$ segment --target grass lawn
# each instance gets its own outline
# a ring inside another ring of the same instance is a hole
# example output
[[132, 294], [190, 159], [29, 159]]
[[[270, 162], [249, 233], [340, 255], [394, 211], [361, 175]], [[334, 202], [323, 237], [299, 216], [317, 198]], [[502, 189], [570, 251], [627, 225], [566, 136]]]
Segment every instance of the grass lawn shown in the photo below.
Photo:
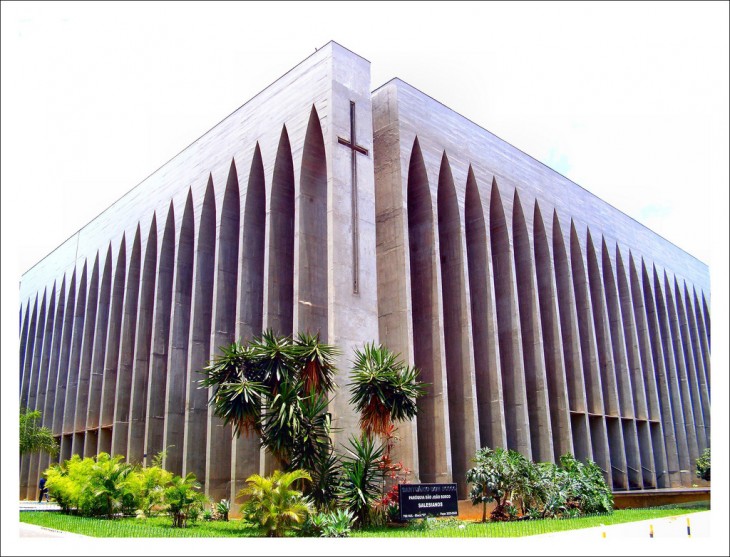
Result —
[[[484, 537], [496, 538], [525, 536], [576, 529], [638, 521], [707, 510], [710, 503], [695, 503], [646, 509], [615, 510], [611, 515], [599, 515], [570, 519], [521, 521], [502, 523], [482, 523], [452, 519], [411, 521], [407, 526], [392, 527], [373, 527], [352, 532], [352, 537], [457, 537], [461, 538]], [[50, 528], [96, 537], [170, 538], [168, 537], [258, 537], [258, 530], [241, 520], [232, 520], [228, 522], [214, 522], [198, 521], [184, 529], [172, 528], [169, 517], [159, 517], [142, 520], [131, 518], [109, 520], [65, 515], [58, 512], [20, 512], [20, 521]]]

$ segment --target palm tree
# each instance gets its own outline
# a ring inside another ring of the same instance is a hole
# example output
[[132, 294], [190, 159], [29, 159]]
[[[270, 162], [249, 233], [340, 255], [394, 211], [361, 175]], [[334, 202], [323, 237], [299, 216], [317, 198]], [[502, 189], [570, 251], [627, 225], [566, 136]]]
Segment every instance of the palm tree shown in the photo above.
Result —
[[338, 348], [320, 341], [319, 336], [300, 333], [295, 340], [288, 336], [278, 336], [266, 329], [261, 336], [250, 341], [246, 346], [236, 343], [221, 348], [221, 354], [209, 363], [201, 372], [205, 377], [200, 381], [201, 387], [212, 389], [209, 403], [218, 417], [233, 424], [236, 435], [253, 431], [260, 436], [261, 444], [271, 452], [284, 470], [303, 467], [311, 471], [314, 462], [331, 448], [330, 433], [331, 427], [330, 418], [326, 411], [329, 401], [326, 395], [336, 387], [334, 380], [336, 369], [334, 363]]
[[95, 464], [92, 469], [92, 474], [89, 481], [93, 488], [94, 497], [103, 502], [107, 517], [110, 519], [117, 509], [121, 508], [122, 504], [122, 499], [125, 493], [127, 485], [127, 478], [133, 469], [132, 465], [123, 462], [124, 456], [118, 455], [112, 458], [106, 453], [100, 453]]
[[205, 495], [198, 491], [202, 485], [196, 480], [196, 476], [192, 473], [188, 473], [185, 478], [178, 476], [174, 476], [170, 484], [166, 489], [164, 495], [164, 500], [167, 506], [166, 510], [173, 520], [173, 527], [185, 528], [189, 517], [192, 511], [197, 508], [201, 510], [205, 499]]
[[248, 487], [240, 491], [238, 495], [250, 497], [243, 506], [243, 515], [247, 521], [258, 524], [266, 533], [270, 537], [283, 537], [288, 530], [297, 529], [303, 524], [312, 510], [310, 504], [304, 500], [302, 492], [292, 487], [296, 483], [307, 480], [312, 481], [310, 476], [305, 470], [296, 470], [289, 472], [282, 472], [277, 469], [271, 477], [263, 477], [257, 474], [249, 476], [246, 480]]
[[417, 399], [425, 394], [425, 384], [418, 381], [418, 369], [408, 366], [387, 348], [379, 344], [367, 343], [361, 351], [356, 349], [350, 388], [351, 397], [350, 402], [360, 414], [360, 427], [368, 436], [375, 435], [386, 436], [392, 429], [394, 422], [413, 419], [417, 413]]
[[37, 410], [31, 411], [25, 409], [21, 409], [19, 417], [19, 429], [20, 455], [40, 452], [44, 452], [54, 457], [58, 452], [59, 448], [58, 444], [49, 428], [40, 426], [41, 412]]

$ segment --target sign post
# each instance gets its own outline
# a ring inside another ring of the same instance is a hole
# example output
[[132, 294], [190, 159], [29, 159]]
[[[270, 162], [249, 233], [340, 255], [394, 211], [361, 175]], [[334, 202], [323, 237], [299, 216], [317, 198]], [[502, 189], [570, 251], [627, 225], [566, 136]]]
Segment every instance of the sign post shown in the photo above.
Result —
[[415, 519], [429, 516], [458, 516], [458, 509], [457, 488], [455, 483], [449, 484], [399, 484], [399, 507], [401, 520]]

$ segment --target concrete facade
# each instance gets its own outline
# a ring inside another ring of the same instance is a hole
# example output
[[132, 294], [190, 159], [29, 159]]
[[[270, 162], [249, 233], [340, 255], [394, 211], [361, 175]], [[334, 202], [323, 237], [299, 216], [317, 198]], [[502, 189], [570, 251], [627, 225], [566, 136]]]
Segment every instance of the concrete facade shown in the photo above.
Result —
[[[176, 473], [195, 472], [213, 499], [234, 497], [248, 476], [271, 466], [254, 438], [235, 438], [208, 409], [206, 392], [196, 388], [197, 373], [223, 344], [252, 337], [268, 326], [286, 335], [306, 329], [343, 349], [332, 407], [337, 446], [358, 428], [346, 388], [352, 348], [378, 340], [417, 366], [430, 386], [414, 422], [399, 425], [398, 455], [422, 482], [456, 481], [465, 497], [464, 475], [478, 446], [509, 447], [536, 461], [554, 461], [567, 452], [597, 461], [615, 491], [689, 486], [694, 480], [694, 460], [710, 442], [710, 275], [705, 265], [583, 189], [397, 78], [371, 93], [369, 62], [331, 41], [178, 154], [22, 276], [20, 291], [20, 403], [43, 411], [43, 421], [61, 441], [61, 459], [107, 451], [141, 463], [167, 448], [166, 467]], [[50, 461], [37, 455], [21, 459], [20, 498], [35, 496], [38, 476]]]

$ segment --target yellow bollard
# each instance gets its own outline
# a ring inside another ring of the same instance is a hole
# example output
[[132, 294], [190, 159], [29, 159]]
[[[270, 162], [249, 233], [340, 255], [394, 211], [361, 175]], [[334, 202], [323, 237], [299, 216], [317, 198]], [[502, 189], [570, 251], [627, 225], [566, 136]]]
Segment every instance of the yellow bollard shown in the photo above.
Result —
[[649, 537], [652, 538], [654, 537], [654, 533], [653, 526], [651, 523], [649, 526]]
[[690, 520], [690, 519], [688, 516], [686, 520], [687, 524], [687, 533], [688, 537], [691, 537]]

